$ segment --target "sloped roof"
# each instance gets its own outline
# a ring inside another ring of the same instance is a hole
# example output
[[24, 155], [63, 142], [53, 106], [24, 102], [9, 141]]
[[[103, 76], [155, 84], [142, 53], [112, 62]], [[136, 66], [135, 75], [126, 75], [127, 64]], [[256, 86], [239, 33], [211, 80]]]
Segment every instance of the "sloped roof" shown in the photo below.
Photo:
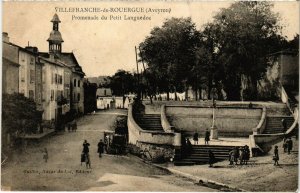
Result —
[[97, 91], [96, 96], [101, 96], [99, 97], [104, 96], [112, 96], [112, 92], [110, 88], [98, 88]]
[[8, 59], [4, 57], [2, 57], [2, 60], [3, 64], [7, 64], [12, 65], [18, 67], [21, 65]]
[[60, 23], [61, 22], [57, 14], [55, 13], [51, 21], [52, 22], [56, 22]]
[[50, 37], [46, 40], [49, 41], [54, 42], [57, 43], [55, 42], [59, 43], [64, 42], [62, 38], [61, 33], [58, 31], [52, 30], [50, 34]]

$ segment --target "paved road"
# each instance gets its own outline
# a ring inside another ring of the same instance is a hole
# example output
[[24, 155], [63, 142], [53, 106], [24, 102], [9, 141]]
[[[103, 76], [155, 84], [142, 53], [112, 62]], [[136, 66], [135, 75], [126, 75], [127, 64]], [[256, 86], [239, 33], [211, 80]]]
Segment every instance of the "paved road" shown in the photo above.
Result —
[[[68, 132], [58, 135], [52, 136], [39, 143], [31, 145], [27, 149], [25, 153], [18, 153], [13, 155], [13, 162], [6, 165], [2, 170], [1, 176], [2, 178], [2, 187], [5, 189], [34, 191], [32, 190], [45, 191], [173, 191], [191, 191], [195, 192], [202, 191], [206, 192], [215, 190], [193, 184], [185, 179], [173, 175], [144, 163], [139, 159], [131, 155], [125, 156], [121, 156], [105, 155], [100, 159], [97, 154], [97, 144], [104, 130], [109, 130], [115, 119], [118, 114], [125, 114], [120, 110], [114, 110], [116, 111], [100, 112], [92, 115], [88, 115], [78, 120], [78, 132]], [[82, 150], [82, 143], [85, 138], [91, 144], [90, 151], [92, 169], [87, 169], [80, 164], [80, 154]], [[44, 162], [42, 156], [42, 149], [47, 147], [49, 155], [49, 159], [47, 163]]]

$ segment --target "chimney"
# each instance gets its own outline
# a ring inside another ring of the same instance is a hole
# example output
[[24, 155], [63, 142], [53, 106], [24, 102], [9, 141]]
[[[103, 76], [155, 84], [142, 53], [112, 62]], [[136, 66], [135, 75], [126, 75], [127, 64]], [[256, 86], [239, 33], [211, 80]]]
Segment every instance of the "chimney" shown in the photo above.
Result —
[[25, 47], [25, 49], [32, 52], [37, 54], [38, 52], [38, 48], [36, 47], [29, 46]]
[[9, 39], [8, 34], [7, 32], [3, 32], [2, 35], [2, 41], [8, 43], [9, 43]]

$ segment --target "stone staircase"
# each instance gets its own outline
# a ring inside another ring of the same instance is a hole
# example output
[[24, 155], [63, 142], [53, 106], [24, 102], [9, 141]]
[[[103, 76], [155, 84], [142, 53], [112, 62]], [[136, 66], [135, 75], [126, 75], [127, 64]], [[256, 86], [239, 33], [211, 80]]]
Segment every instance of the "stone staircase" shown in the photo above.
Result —
[[285, 132], [285, 131], [282, 125], [282, 119], [285, 119], [287, 124], [287, 129], [293, 124], [294, 120], [295, 119], [291, 116], [269, 116], [271, 117], [267, 117], [266, 127], [264, 131], [263, 130], [263, 134], [272, 134], [281, 133]]
[[190, 154], [180, 160], [174, 162], [174, 165], [180, 166], [187, 165], [203, 164], [207, 164], [209, 159], [208, 156], [208, 150], [211, 150], [214, 154], [216, 163], [217, 161], [228, 160], [229, 154], [229, 153], [235, 146], [207, 145], [193, 145], [192, 148], [192, 150]]
[[135, 116], [135, 120], [138, 125], [144, 130], [155, 131], [159, 131], [163, 132], [164, 131], [161, 124], [161, 115], [159, 114], [138, 114]]

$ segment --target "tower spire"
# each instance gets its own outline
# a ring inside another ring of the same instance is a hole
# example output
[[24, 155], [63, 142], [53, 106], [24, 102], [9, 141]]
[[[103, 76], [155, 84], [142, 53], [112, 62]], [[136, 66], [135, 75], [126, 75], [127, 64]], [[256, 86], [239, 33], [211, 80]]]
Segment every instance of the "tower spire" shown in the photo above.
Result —
[[61, 22], [57, 14], [55, 13], [51, 21], [53, 23], [53, 27], [49, 37], [47, 41], [49, 42], [49, 53], [53, 53], [60, 54], [62, 49], [62, 43], [64, 42], [62, 38], [61, 33], [59, 31], [59, 23], [61, 23]]

